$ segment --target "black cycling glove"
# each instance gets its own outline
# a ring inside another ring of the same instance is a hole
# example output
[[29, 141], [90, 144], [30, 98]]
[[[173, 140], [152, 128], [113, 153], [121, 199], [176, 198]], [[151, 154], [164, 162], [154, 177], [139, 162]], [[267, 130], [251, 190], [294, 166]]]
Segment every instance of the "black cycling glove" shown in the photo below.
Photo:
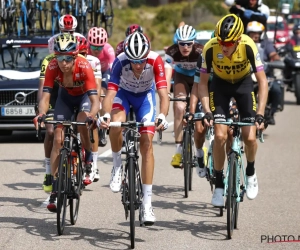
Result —
[[204, 116], [202, 121], [203, 127], [204, 125], [204, 119], [206, 119], [209, 124], [211, 120], [214, 120], [213, 114], [211, 112], [207, 112]]

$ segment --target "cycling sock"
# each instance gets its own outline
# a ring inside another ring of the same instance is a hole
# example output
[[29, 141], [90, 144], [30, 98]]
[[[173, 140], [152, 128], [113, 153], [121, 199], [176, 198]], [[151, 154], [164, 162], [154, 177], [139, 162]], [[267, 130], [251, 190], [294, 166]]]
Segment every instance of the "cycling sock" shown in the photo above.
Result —
[[150, 205], [151, 207], [152, 193], [152, 183], [151, 185], [149, 184], [142, 184], [143, 192], [144, 196], [143, 197], [143, 205]]
[[223, 176], [223, 170], [220, 171], [214, 170], [216, 178], [216, 181], [215, 188], [220, 188], [224, 189]]
[[122, 164], [121, 154], [121, 150], [118, 152], [112, 152], [113, 160], [113, 166], [117, 168], [121, 166]]
[[93, 160], [92, 152], [90, 150], [86, 150], [85, 148], [85, 161], [86, 163], [94, 161]]
[[98, 151], [96, 152], [92, 152], [93, 162], [93, 169], [96, 170], [97, 168], [98, 153]]
[[51, 174], [51, 173], [50, 158], [45, 158], [45, 166], [46, 170], [45, 168], [45, 174]]
[[204, 152], [202, 148], [198, 149], [197, 147], [196, 152], [196, 157], [201, 158], [203, 158], [204, 154]]
[[176, 155], [177, 153], [181, 154], [182, 152], [182, 147], [181, 143], [177, 144], [179, 143], [176, 143]]
[[247, 161], [246, 175], [249, 176], [253, 176], [255, 172], [254, 164], [254, 160], [253, 162], [249, 162]]

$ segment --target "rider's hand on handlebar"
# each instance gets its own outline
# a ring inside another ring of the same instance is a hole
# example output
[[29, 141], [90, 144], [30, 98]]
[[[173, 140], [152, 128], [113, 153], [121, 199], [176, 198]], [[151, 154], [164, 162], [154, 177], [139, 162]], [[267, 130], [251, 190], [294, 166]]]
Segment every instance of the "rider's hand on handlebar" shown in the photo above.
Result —
[[38, 123], [40, 123], [40, 126], [43, 127], [45, 126], [44, 123], [46, 116], [45, 114], [38, 114], [33, 120], [34, 125], [37, 131], [38, 129]]
[[204, 115], [202, 124], [209, 127], [213, 126], [213, 124], [214, 118], [212, 113], [210, 112], [208, 112]]
[[111, 119], [111, 117], [109, 113], [105, 113], [103, 116], [99, 117], [98, 121], [97, 122], [98, 127], [102, 128], [103, 129], [107, 129], [109, 128], [109, 124]]
[[268, 126], [268, 124], [263, 115], [259, 114], [256, 114], [255, 119], [255, 124], [257, 129], [260, 130], [265, 130]]
[[87, 116], [86, 120], [85, 121], [86, 124], [88, 128], [89, 129], [93, 130], [97, 128], [97, 121], [91, 116]]
[[[157, 127], [156, 126], [156, 131], [162, 130], [166, 130], [168, 127], [168, 122], [166, 120], [165, 115], [161, 113], [162, 114], [159, 114], [156, 118], [155, 123]], [[161, 121], [161, 122], [159, 125], [158, 122], [159, 118]]]
[[184, 115], [183, 120], [183, 125], [186, 126], [188, 120], [192, 120], [194, 117], [194, 113], [190, 113], [188, 112]]

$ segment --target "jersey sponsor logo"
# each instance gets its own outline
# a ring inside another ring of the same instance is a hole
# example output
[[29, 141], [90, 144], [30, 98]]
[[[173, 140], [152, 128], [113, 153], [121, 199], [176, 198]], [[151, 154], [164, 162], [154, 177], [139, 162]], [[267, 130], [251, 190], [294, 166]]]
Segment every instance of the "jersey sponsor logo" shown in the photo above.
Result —
[[51, 61], [48, 66], [49, 69], [52, 70], [57, 68], [58, 66], [56, 59], [55, 61]]
[[224, 70], [227, 74], [234, 74], [239, 73], [246, 69], [247, 65], [248, 65], [248, 61], [246, 60], [245, 60], [240, 63], [235, 65], [218, 65], [218, 64], [216, 65], [217, 69], [221, 72]]
[[224, 57], [225, 56], [221, 53], [218, 53], [217, 56], [218, 59], [223, 59]]
[[83, 68], [89, 68], [89, 63], [88, 62], [80, 61], [79, 60], [78, 67]]
[[211, 111], [215, 111], [214, 100], [214, 92], [210, 92], [209, 95], [209, 100]]
[[78, 74], [77, 72], [75, 75], [76, 78], [79, 78], [80, 76], [79, 72]]
[[259, 52], [256, 54], [256, 59], [257, 61], [261, 61], [260, 55]]
[[162, 73], [161, 71], [159, 74], [160, 77], [163, 77], [164, 75], [163, 71]]

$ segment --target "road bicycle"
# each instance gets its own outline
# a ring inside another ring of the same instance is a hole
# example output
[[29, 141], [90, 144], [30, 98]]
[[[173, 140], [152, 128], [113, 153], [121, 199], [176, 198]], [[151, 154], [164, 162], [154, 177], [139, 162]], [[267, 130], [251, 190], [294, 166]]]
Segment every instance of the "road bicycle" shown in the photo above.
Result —
[[95, 27], [102, 27], [107, 31], [108, 37], [111, 37], [113, 28], [113, 20], [114, 16], [112, 4], [111, 0], [95, 0], [94, 3], [93, 8], [94, 6], [94, 15], [93, 22]]
[[3, 29], [3, 33], [7, 35], [11, 35], [16, 33], [17, 28], [16, 19], [16, 8], [14, 0], [1, 0], [0, 3], [0, 33]]
[[61, 14], [61, 12], [59, 4], [59, 0], [52, 0], [51, 3], [51, 27], [52, 35], [54, 35], [60, 31], [59, 28], [59, 21]]
[[[240, 145], [241, 127], [244, 126], [254, 126], [254, 123], [250, 123], [236, 122], [230, 119], [226, 122], [214, 122], [214, 124], [221, 124], [229, 126], [232, 131], [233, 135], [233, 139], [227, 158], [228, 163], [226, 171], [224, 178], [224, 197], [226, 197], [225, 206], [226, 211], [227, 209], [227, 235], [228, 239], [231, 239], [233, 234], [233, 230], [237, 228], [238, 217], [239, 207], [239, 203], [244, 201], [244, 195], [246, 191], [247, 185], [245, 170], [242, 158], [242, 150]], [[212, 181], [211, 185], [214, 184], [213, 165], [212, 155], [210, 155], [208, 159], [208, 172], [210, 176], [210, 180]], [[261, 142], [264, 142], [262, 131], [259, 131], [259, 138]], [[209, 129], [207, 135], [211, 135], [211, 130]], [[210, 148], [212, 149], [213, 142]]]
[[125, 138], [126, 158], [125, 168], [123, 177], [122, 184], [121, 192], [122, 196], [121, 200], [124, 207], [126, 221], [129, 214], [130, 224], [130, 234], [131, 248], [134, 249], [135, 245], [135, 210], [139, 210], [139, 216], [140, 226], [142, 226], [141, 215], [141, 207], [143, 196], [142, 183], [139, 169], [139, 165], [138, 161], [139, 157], [139, 153], [137, 149], [137, 139], [141, 136], [137, 129], [140, 127], [155, 126], [155, 122], [144, 122], [129, 121], [125, 122], [110, 122], [110, 127], [121, 127], [126, 128], [124, 134]]
[[195, 154], [194, 137], [194, 122], [199, 121], [201, 121], [204, 115], [203, 113], [199, 112], [192, 115], [192, 119], [188, 119], [191, 115], [189, 112], [189, 108], [190, 96], [183, 98], [170, 98], [170, 101], [180, 101], [185, 102], [187, 103], [185, 111], [186, 112], [183, 118], [187, 121], [187, 125], [183, 127], [183, 136], [182, 151], [181, 168], [183, 168], [184, 172], [184, 197], [188, 199], [188, 193], [192, 190], [192, 186], [193, 168], [199, 163]]
[[21, 0], [20, 3], [20, 8], [18, 12], [19, 14], [17, 18], [18, 18], [18, 22], [17, 31], [18, 36], [20, 36], [22, 31], [23, 36], [24, 35], [27, 36], [28, 34], [27, 16], [28, 15], [27, 11], [26, 0]]
[[[60, 156], [58, 168], [57, 185], [58, 185], [57, 192], [57, 230], [59, 235], [63, 234], [66, 223], [66, 219], [67, 205], [69, 205], [70, 221], [72, 225], [76, 224], [78, 217], [80, 201], [80, 197], [82, 193], [82, 189], [84, 188], [83, 180], [84, 168], [83, 163], [84, 159], [81, 142], [77, 132], [77, 126], [86, 126], [86, 122], [64, 121], [45, 120], [44, 124], [62, 125], [64, 128], [64, 140], [62, 149], [60, 149]], [[37, 135], [40, 140], [41, 138], [41, 131], [40, 127], [43, 119], [39, 118]], [[90, 129], [90, 142], [94, 142], [93, 134]], [[74, 120], [76, 120], [77, 109], [74, 112]]]

